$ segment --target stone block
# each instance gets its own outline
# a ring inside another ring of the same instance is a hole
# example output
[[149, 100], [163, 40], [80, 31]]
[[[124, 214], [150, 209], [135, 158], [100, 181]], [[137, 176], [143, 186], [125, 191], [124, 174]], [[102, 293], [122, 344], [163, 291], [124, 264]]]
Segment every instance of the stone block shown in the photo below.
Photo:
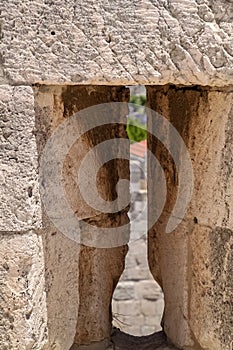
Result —
[[137, 299], [145, 299], [155, 301], [159, 299], [163, 298], [162, 290], [158, 284], [158, 283], [151, 279], [151, 280], [146, 281], [142, 281], [138, 282], [135, 286], [135, 292], [137, 296]]
[[0, 287], [1, 291], [0, 304], [0, 346], [2, 350], [14, 349], [15, 350], [25, 350], [32, 349], [39, 350], [43, 349], [47, 342], [47, 315], [44, 272], [44, 257], [41, 237], [33, 233], [7, 235], [1, 232], [0, 237], [1, 250], [0, 251], [0, 274], [1, 280]]
[[127, 300], [134, 299], [134, 293], [135, 295], [134, 287], [134, 283], [130, 282], [119, 282], [118, 286], [114, 293], [113, 298], [116, 300]]
[[[140, 334], [140, 329], [144, 324], [144, 316], [142, 315], [138, 315], [134, 316], [134, 315], [125, 316], [121, 316], [119, 315], [115, 322], [116, 322], [117, 326], [123, 331], [129, 334], [131, 334], [139, 336]], [[134, 329], [134, 333], [131, 333], [133, 329]], [[138, 331], [138, 333], [135, 332]]]
[[[163, 121], [167, 118], [177, 130], [184, 141], [190, 156], [192, 167], [187, 174], [187, 167], [181, 171], [184, 160], [183, 153], [177, 152], [179, 167], [179, 172], [175, 170], [174, 161], [163, 144], [158, 145], [156, 139], [149, 136], [149, 148], [153, 151], [164, 170], [167, 184], [167, 194], [165, 208], [159, 220], [149, 232], [149, 260], [152, 273], [163, 289], [165, 298], [164, 329], [167, 335], [175, 345], [181, 348], [199, 348], [209, 350], [230, 350], [232, 346], [232, 327], [230, 313], [230, 305], [232, 297], [232, 256], [231, 252], [232, 238], [232, 216], [233, 190], [232, 157], [233, 97], [231, 88], [221, 89], [213, 89], [201, 87], [192, 89], [169, 86], [165, 87], [148, 87], [148, 105], [164, 117]], [[188, 179], [193, 168], [194, 180], [191, 202], [187, 204], [186, 212], [178, 215], [172, 212], [178, 196], [178, 187], [182, 194], [178, 201], [180, 208], [186, 198], [184, 194], [191, 184]], [[183, 219], [171, 233], [166, 233], [166, 227], [170, 217]], [[155, 189], [155, 185], [149, 194], [150, 217], [154, 208]], [[166, 134], [162, 134], [164, 141], [169, 141], [175, 150], [174, 138], [171, 129]], [[149, 114], [149, 129], [158, 128], [151, 114]], [[185, 176], [186, 182], [180, 183], [181, 175]], [[149, 188], [153, 185], [149, 173]]]
[[153, 326], [154, 330], [154, 332], [161, 331], [162, 327], [161, 329], [161, 321], [162, 317], [161, 316], [163, 315], [159, 315], [155, 316], [145, 316], [145, 325], [148, 326]]
[[138, 267], [134, 268], [130, 268], [125, 270], [121, 278], [122, 280], [129, 281], [135, 281], [146, 280], [151, 278], [151, 275], [148, 268], [143, 268]]
[[[146, 0], [142, 2], [119, 0], [113, 6], [111, 2], [104, 5], [99, 1], [88, 0], [84, 3], [73, 0], [60, 0], [57, 7], [57, 2], [47, 1], [46, 2], [25, 0], [20, 4], [15, 0], [10, 3], [4, 0], [2, 6], [2, 41], [1, 45], [2, 57], [2, 81], [8, 81], [15, 84], [48, 83], [133, 85], [137, 84], [168, 84], [224, 86], [233, 83], [232, 70], [232, 3], [220, 0], [213, 6], [212, 2], [186, 1], [167, 2], [154, 0]], [[140, 22], [140, 31], [137, 29]]]
[[[39, 155], [43, 160], [44, 149], [51, 135], [54, 135], [61, 125], [76, 113], [88, 107], [94, 106], [89, 118], [76, 117], [74, 126], [64, 133], [68, 138], [58, 138], [56, 154], [64, 150], [60, 143], [64, 141], [64, 148], [69, 142], [72, 133], [74, 142], [68, 148], [63, 160], [61, 175], [62, 181], [62, 186], [69, 203], [65, 200], [63, 208], [57, 198], [52, 198], [49, 209], [44, 211], [44, 245], [46, 249], [46, 281], [48, 289], [49, 339], [50, 347], [64, 350], [75, 349], [81, 346], [88, 346], [93, 343], [105, 342], [109, 340], [111, 332], [111, 313], [110, 306], [113, 293], [124, 267], [124, 261], [127, 250], [127, 246], [121, 241], [117, 246], [109, 244], [108, 237], [101, 235], [101, 228], [114, 228], [124, 224], [128, 225], [127, 207], [114, 213], [101, 212], [87, 203], [80, 192], [76, 179], [80, 164], [86, 154], [98, 144], [110, 139], [114, 148], [114, 142], [119, 136], [126, 137], [126, 130], [120, 125], [112, 123], [112, 119], [106, 119], [111, 123], [94, 127], [92, 122], [97, 120], [96, 115], [96, 106], [102, 103], [113, 102], [127, 102], [129, 97], [129, 90], [123, 87], [101, 86], [37, 86], [34, 88], [38, 149]], [[114, 156], [112, 160], [98, 169], [97, 184], [99, 195], [107, 201], [111, 202], [115, 196], [116, 184], [120, 178], [129, 179], [128, 161], [124, 159], [117, 160]], [[90, 239], [87, 245], [82, 239], [74, 242], [70, 239], [70, 231], [76, 232], [65, 214], [67, 206], [81, 231], [80, 237], [92, 237], [90, 227], [94, 228], [98, 235], [94, 241]], [[124, 104], [117, 115], [117, 122], [123, 121], [128, 111], [127, 105]], [[48, 188], [47, 184], [53, 184], [53, 178], [50, 172], [43, 182], [43, 190]], [[93, 163], [89, 161], [85, 181], [93, 174]], [[104, 154], [98, 150], [93, 159], [99, 164]], [[77, 138], [89, 121], [90, 130], [81, 137]], [[51, 163], [54, 157], [48, 158], [44, 165], [49, 165], [52, 172]], [[65, 231], [60, 233], [58, 223], [64, 223]], [[123, 233], [126, 237], [125, 243], [127, 243], [128, 232], [127, 227]], [[53, 219], [53, 224], [47, 220], [47, 216]], [[124, 193], [129, 200], [129, 190]], [[105, 117], [109, 118], [109, 112]], [[107, 246], [101, 245], [99, 241]]]
[[[127, 102], [129, 98], [129, 89], [120, 87], [92, 86], [41, 86], [35, 88], [35, 108], [37, 119], [37, 138], [39, 154], [42, 159], [43, 169], [47, 167], [48, 171], [41, 172], [43, 176], [41, 183], [42, 198], [46, 198], [46, 188], [52, 188], [54, 169], [52, 165], [53, 158], [49, 152], [45, 154], [44, 149], [48, 141], [54, 146], [56, 154], [63, 160], [61, 181], [62, 189], [69, 200], [68, 205], [74, 215], [80, 220], [86, 220], [90, 225], [102, 227], [111, 227], [113, 218], [119, 221], [124, 217], [117, 214], [117, 201], [114, 202], [116, 191], [116, 183], [119, 178], [129, 179], [129, 163], [127, 159], [117, 159], [116, 148], [117, 150], [116, 140], [120, 137], [126, 139], [127, 152], [129, 152], [129, 145], [125, 129], [118, 124], [114, 124], [109, 117], [110, 110], [101, 110], [94, 106], [114, 102]], [[96, 188], [97, 194], [94, 198], [95, 203], [89, 203], [80, 189], [81, 187], [77, 180], [81, 165], [84, 169], [84, 174], [80, 179], [84, 189], [90, 186], [91, 181], [96, 174]], [[51, 218], [59, 218], [70, 214], [65, 215], [67, 204], [66, 200], [61, 203], [60, 196], [53, 204], [45, 207]], [[113, 116], [118, 123], [125, 122], [128, 109], [126, 104], [122, 104]], [[110, 217], [105, 205], [104, 210], [98, 209], [100, 199], [115, 203], [115, 213]], [[110, 142], [105, 150], [96, 150], [84, 167], [82, 163], [96, 146], [103, 146], [106, 141]], [[127, 206], [130, 201], [129, 189], [125, 187], [124, 195]], [[60, 136], [58, 127], [64, 125], [62, 142], [56, 142]], [[83, 222], [83, 236], [89, 236], [91, 232], [86, 232]], [[102, 120], [104, 125], [98, 125], [100, 115], [106, 118]], [[77, 114], [82, 110], [86, 110], [86, 114]], [[105, 162], [105, 156], [110, 157], [110, 161]], [[63, 155], [62, 150], [67, 148], [67, 153]], [[87, 107], [93, 107], [92, 109], [87, 111]], [[71, 138], [73, 142], [67, 146]], [[128, 220], [127, 214], [123, 219]], [[48, 199], [46, 203], [52, 203]], [[66, 139], [67, 132], [69, 136]]]
[[154, 315], [156, 314], [157, 308], [156, 306], [157, 302], [146, 300], [141, 300], [141, 311], [143, 314], [143, 315], [147, 316]]
[[118, 304], [119, 315], [122, 316], [126, 317], [127, 316], [137, 316], [141, 314], [140, 302], [138, 301], [124, 301]]
[[145, 325], [141, 327], [141, 332], [143, 336], [149, 335], [155, 332], [155, 330], [156, 332], [155, 327], [147, 325]]
[[34, 135], [35, 127], [34, 97], [32, 88], [27, 86], [10, 86], [2, 85], [0, 89], [0, 140], [1, 144], [0, 149], [0, 198], [0, 231], [25, 231], [30, 229], [39, 228], [41, 225], [41, 211], [38, 184], [38, 170], [37, 147], [36, 140]]
[[58, 350], [69, 350], [72, 345], [76, 333], [79, 305], [79, 263], [80, 245], [71, 240], [57, 230], [57, 229], [50, 224], [46, 225], [41, 234], [43, 240], [43, 244], [45, 265], [45, 280], [46, 296], [47, 312], [48, 334], [48, 346], [47, 350], [53, 349]]
[[135, 326], [127, 327], [126, 331], [128, 335], [129, 334], [133, 336], [138, 336], [138, 334], [141, 334], [141, 329], [139, 325], [133, 325]]

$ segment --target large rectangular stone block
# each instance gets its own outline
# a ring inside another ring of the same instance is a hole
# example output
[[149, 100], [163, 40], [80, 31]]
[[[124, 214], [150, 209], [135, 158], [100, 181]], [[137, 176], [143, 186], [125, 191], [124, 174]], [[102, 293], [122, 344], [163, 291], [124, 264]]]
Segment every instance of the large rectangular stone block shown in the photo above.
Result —
[[232, 84], [233, 80], [232, 73], [232, 2], [223, 0], [211, 1], [177, 1], [147, 0], [141, 1], [133, 0], [119, 0], [115, 2], [87, 0], [83, 2], [74, 0], [46, 1], [37, 1], [25, 0], [19, 4], [16, 0], [9, 2], [4, 0], [2, 6], [2, 65], [3, 75], [2, 80], [17, 83], [62, 83], [127, 85], [134, 84], [164, 84], [171, 83], [189, 85], [195, 84], [217, 86]]
[[33, 91], [31, 87], [23, 86], [6, 86], [0, 86], [0, 182], [1, 186], [0, 191], [0, 230], [5, 231], [24, 231], [35, 228], [39, 228], [41, 224], [41, 211], [38, 186], [38, 170], [37, 149], [36, 140], [34, 135], [35, 125], [34, 100]]
[[[55, 195], [44, 207], [43, 224], [43, 242], [45, 249], [45, 260], [49, 337], [49, 349], [66, 350], [80, 348], [87, 346], [106, 349], [110, 336], [112, 324], [111, 305], [112, 295], [120, 276], [123, 271], [129, 233], [129, 225], [124, 229], [125, 241], [118, 239], [118, 246], [114, 245], [116, 241], [110, 231], [119, 226], [127, 225], [129, 220], [127, 214], [129, 199], [129, 188], [128, 183], [124, 194], [128, 201], [126, 207], [120, 208], [117, 201], [117, 211], [113, 213], [98, 210], [87, 203], [76, 180], [79, 169], [84, 158], [93, 148], [107, 140], [111, 142], [104, 151], [96, 151], [95, 155], [87, 165], [85, 180], [89, 180], [95, 173], [94, 167], [95, 163], [102, 165], [98, 168], [96, 181], [100, 197], [110, 202], [116, 198], [116, 184], [120, 178], [129, 179], [129, 165], [127, 159], [116, 159], [119, 151], [115, 140], [120, 137], [127, 138], [124, 124], [128, 110], [127, 104], [123, 104], [118, 113], [114, 116], [114, 108], [105, 111], [107, 123], [102, 123], [96, 127], [91, 123], [98, 120], [98, 105], [110, 102], [126, 102], [129, 98], [129, 90], [124, 87], [96, 86], [39, 86], [34, 87], [35, 99], [36, 123], [36, 132], [40, 162], [50, 169], [42, 179], [43, 184], [41, 192], [45, 193], [48, 188], [54, 184], [54, 177], [50, 175], [54, 165], [61, 161], [63, 170], [59, 172], [62, 184], [61, 188], [67, 200], [64, 207]], [[70, 232], [74, 232], [73, 221], [64, 214], [68, 207], [82, 235], [71, 236]], [[56, 149], [46, 159], [44, 150], [52, 138]], [[114, 157], [108, 162], [101, 163], [106, 153], [112, 155], [112, 148], [117, 151]], [[92, 106], [87, 115], [77, 113]], [[84, 133], [83, 128], [90, 123], [90, 130]], [[126, 140], [126, 156], [129, 151], [129, 140]], [[101, 228], [109, 228], [108, 234], [103, 234]], [[57, 133], [64, 126], [64, 133], [59, 137]], [[84, 238], [90, 239], [87, 245], [82, 244]], [[53, 162], [55, 153], [59, 162]], [[60, 222], [65, 225], [60, 228]], [[97, 235], [93, 234], [93, 227]], [[87, 192], [88, 181], [85, 188]], [[71, 129], [66, 127], [72, 125]]]
[[0, 346], [1, 350], [30, 350], [28, 349], [42, 350], [47, 342], [47, 317], [44, 272], [44, 257], [41, 237], [33, 233], [21, 234], [7, 234], [1, 233], [0, 236], [0, 298]]
[[[164, 328], [167, 335], [176, 346], [186, 349], [231, 350], [232, 344], [231, 302], [232, 298], [232, 245], [233, 241], [232, 228], [233, 193], [232, 152], [233, 95], [230, 89], [214, 91], [208, 88], [186, 88], [169, 86], [163, 87], [148, 87], [148, 94], [149, 106], [158, 112], [162, 117], [163, 122], [157, 123], [155, 115], [149, 113], [149, 129], [154, 132], [160, 128], [163, 143], [158, 141], [155, 137], [149, 136], [149, 147], [160, 162], [166, 179], [167, 193], [162, 193], [165, 197], [165, 206], [159, 220], [153, 224], [149, 234], [149, 260], [152, 273], [161, 285], [165, 296]], [[153, 168], [150, 156], [148, 169], [149, 175], [149, 218], [152, 218], [153, 212], [156, 208], [156, 198], [162, 199], [161, 192], [157, 185], [156, 174]], [[184, 160], [184, 154], [179, 146], [175, 153], [177, 159], [172, 158], [165, 146], [166, 142], [174, 152], [178, 142], [171, 127], [163, 128], [167, 119], [174, 126], [184, 141], [192, 163], [192, 168], [182, 167]], [[180, 209], [186, 200], [186, 190], [190, 185], [190, 173], [193, 169], [194, 181], [191, 202], [186, 205], [186, 212], [173, 213], [174, 206], [178, 201]], [[171, 217], [178, 221], [183, 220], [171, 233], [167, 233], [166, 228], [168, 221]], [[182, 176], [184, 181], [180, 183]]]
[[47, 312], [48, 344], [45, 350], [69, 350], [73, 343], [76, 331], [78, 317], [79, 303], [79, 266], [80, 246], [75, 242], [68, 238], [60, 232], [52, 225], [48, 223], [41, 235], [42, 236], [44, 253], [45, 275], [45, 284], [46, 296]]

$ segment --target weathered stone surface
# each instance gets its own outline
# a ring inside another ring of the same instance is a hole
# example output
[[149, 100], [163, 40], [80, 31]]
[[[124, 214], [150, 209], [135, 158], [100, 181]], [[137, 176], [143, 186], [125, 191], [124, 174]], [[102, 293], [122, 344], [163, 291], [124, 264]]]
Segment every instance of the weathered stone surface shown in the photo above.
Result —
[[23, 86], [12, 87], [4, 85], [0, 87], [0, 183], [1, 187], [0, 192], [0, 230], [5, 231], [24, 231], [30, 229], [41, 227], [41, 212], [38, 188], [38, 167], [36, 141], [34, 135], [35, 114], [34, 111], [34, 98], [32, 88]]
[[47, 315], [47, 323], [49, 340], [47, 345], [46, 350], [68, 350], [72, 346], [77, 324], [79, 303], [79, 262], [80, 246], [76, 243], [66, 237], [55, 228], [52, 224], [45, 221], [44, 218], [44, 228], [42, 232], [45, 266], [45, 285], [46, 293]]
[[1, 293], [0, 300], [0, 346], [1, 350], [6, 350], [10, 349], [19, 350], [39, 350], [43, 349], [47, 339], [47, 320], [46, 299], [44, 281], [44, 257], [41, 237], [33, 233], [7, 235], [1, 232], [0, 237], [0, 243], [1, 247], [0, 254], [0, 277], [1, 281], [0, 286]]
[[152, 316], [157, 314], [161, 315], [163, 313], [164, 303], [162, 297], [161, 299], [156, 301], [147, 300], [143, 300], [141, 301], [142, 307], [141, 305], [142, 313], [146, 316]]
[[232, 48], [232, 2], [224, 0], [211, 1], [203, 0], [168, 1], [158, 0], [131, 1], [119, 0], [115, 3], [106, 1], [102, 2], [95, 2], [91, 0], [80, 2], [74, 0], [54, 2], [50, 0], [42, 1], [34, 1], [26, 0], [19, 4], [16, 0], [9, 2], [4, 0], [2, 6], [2, 39], [1, 80], [13, 83], [28, 83], [43, 82], [47, 83], [112, 84], [116, 85], [143, 84], [165, 84], [169, 83], [190, 85], [195, 84], [217, 86], [232, 84]]
[[111, 332], [111, 324], [112, 320], [111, 311], [111, 301], [113, 292], [117, 284], [118, 280], [124, 269], [124, 258], [126, 254], [127, 248], [123, 246], [110, 249], [103, 249], [91, 248], [82, 246], [81, 250], [79, 270], [80, 270], [79, 287], [79, 304], [77, 329], [74, 343], [78, 345], [86, 345], [91, 343], [100, 341], [109, 337]]
[[114, 294], [114, 299], [119, 300], [129, 300], [134, 298], [134, 283], [130, 282], [124, 282], [126, 283], [121, 283], [117, 289], [116, 290]]
[[131, 280], [135, 281], [146, 280], [150, 278], [150, 271], [149, 273], [148, 268], [144, 267], [144, 268], [137, 267], [135, 268], [131, 268], [125, 271], [123, 278], [125, 280]]
[[[233, 329], [230, 316], [233, 285], [232, 287], [232, 210], [233, 196], [232, 185], [233, 181], [232, 166], [232, 127], [233, 115], [232, 108], [233, 94], [229, 90], [217, 91], [205, 88], [190, 89], [168, 86], [164, 87], [148, 87], [148, 98], [150, 106], [170, 121], [177, 129], [184, 140], [189, 151], [192, 162], [195, 179], [192, 200], [182, 223], [170, 234], [164, 232], [176, 200], [178, 184], [178, 178], [173, 161], [161, 143], [149, 136], [149, 147], [159, 160], [163, 167], [167, 182], [167, 200], [164, 211], [159, 220], [150, 231], [149, 238], [149, 258], [151, 270], [156, 280], [161, 284], [165, 297], [164, 330], [173, 343], [182, 349], [186, 349], [231, 350], [232, 333]], [[152, 212], [154, 200], [157, 192], [155, 179], [150, 177], [150, 216]], [[151, 130], [157, 127], [150, 116], [149, 123]], [[170, 136], [164, 134], [164, 139]], [[151, 170], [149, 166], [149, 175]]]
[[[107, 222], [110, 216], [106, 213], [106, 215], [99, 210], [88, 204], [80, 190], [80, 186], [77, 186], [77, 174], [84, 157], [96, 146], [107, 140], [112, 142], [111, 147], [106, 150], [111, 154], [114, 149], [114, 140], [118, 137], [127, 137], [124, 126], [113, 124], [110, 114], [112, 109], [109, 109], [108, 114], [109, 125], [102, 125], [94, 127], [94, 122], [99, 116], [99, 112], [95, 112], [94, 106], [102, 103], [111, 102], [128, 101], [129, 97], [129, 90], [121, 87], [98, 87], [90, 86], [50, 87], [42, 86], [39, 88], [35, 88], [36, 97], [37, 129], [38, 148], [41, 155], [44, 151], [44, 147], [46, 140], [53, 134], [54, 139], [58, 137], [54, 132], [57, 127], [80, 110], [93, 106], [90, 112], [86, 112], [89, 118], [85, 119], [82, 115], [78, 115], [77, 122], [75, 121], [74, 128], [77, 132], [77, 139], [69, 150], [64, 160], [62, 171], [62, 183], [72, 211], [77, 214], [79, 219], [88, 219], [91, 225], [91, 218], [95, 218], [95, 225], [98, 225], [97, 220], [103, 228], [103, 220]], [[116, 185], [119, 178], [129, 179], [128, 165], [128, 161], [123, 159], [114, 159], [102, 165], [103, 154], [98, 153], [89, 165], [87, 163], [86, 176], [87, 180], [93, 176], [94, 166], [99, 168], [97, 179], [97, 188], [102, 198], [106, 201], [112, 201], [116, 199]], [[127, 106], [123, 106], [121, 119], [124, 119], [128, 111]], [[59, 204], [55, 208], [56, 214], [63, 215], [62, 206], [60, 210]], [[126, 202], [130, 203], [128, 187], [125, 192]], [[58, 142], [57, 153], [61, 153], [62, 146]], [[50, 182], [43, 181], [43, 187], [49, 186]], [[118, 215], [113, 213], [115, 220], [121, 220]], [[86, 128], [90, 130], [87, 133], [82, 131]], [[111, 217], [109, 225], [112, 223], [113, 217]], [[66, 136], [69, 140], [70, 135]], [[51, 166], [48, 162], [47, 167]], [[118, 122], [121, 122], [120, 116]], [[88, 187], [88, 181], [85, 186]], [[81, 132], [82, 136], [78, 137]], [[82, 229], [85, 230], [84, 224]]]
[[[111, 298], [120, 276], [124, 268], [124, 260], [127, 250], [127, 245], [107, 249], [81, 245], [61, 235], [48, 220], [44, 212], [44, 240], [46, 264], [46, 275], [49, 335], [49, 348], [65, 350], [77, 348], [92, 344], [92, 347], [100, 342], [102, 348], [110, 336], [111, 330]], [[39, 154], [41, 156], [48, 138], [62, 122], [80, 110], [90, 106], [111, 101], [123, 101], [128, 100], [128, 89], [120, 87], [94, 87], [76, 86], [70, 87], [36, 86], [35, 91], [36, 131]], [[116, 227], [120, 224], [128, 224], [127, 208], [121, 212], [110, 214], [103, 214], [86, 204], [80, 193], [74, 180], [75, 173], [74, 169], [78, 168], [82, 159], [91, 148], [96, 144], [112, 137], [126, 136], [123, 126], [108, 126], [104, 125], [102, 129], [93, 129], [86, 133], [71, 149], [64, 162], [62, 176], [64, 188], [71, 208], [80, 221], [81, 234], [88, 234], [84, 224], [89, 223], [97, 227]], [[115, 198], [115, 186], [119, 178], [129, 178], [128, 160], [114, 160], [102, 167], [98, 174], [97, 183], [102, 197], [111, 200]], [[82, 127], [81, 119], [77, 119], [77, 136]], [[101, 154], [97, 153], [96, 159], [101, 159]], [[124, 118], [126, 110], [122, 111], [122, 118]], [[57, 215], [62, 215], [62, 212], [57, 211]]]
[[161, 289], [157, 283], [155, 283], [155, 281], [151, 279], [151, 280], [142, 281], [141, 283], [136, 286], [136, 293], [138, 297], [138, 298], [142, 298], [148, 300], [155, 301], [161, 298]]

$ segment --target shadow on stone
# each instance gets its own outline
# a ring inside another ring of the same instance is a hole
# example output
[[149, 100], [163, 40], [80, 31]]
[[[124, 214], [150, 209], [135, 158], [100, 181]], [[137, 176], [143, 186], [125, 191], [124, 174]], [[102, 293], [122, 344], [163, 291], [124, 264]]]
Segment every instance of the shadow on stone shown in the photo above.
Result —
[[114, 329], [112, 336], [112, 341], [113, 345], [112, 349], [117, 350], [156, 350], [154, 349], [161, 350], [176, 350], [178, 349], [168, 343], [166, 336], [161, 330], [161, 332], [157, 332], [153, 334], [148, 336], [144, 336], [140, 337], [129, 335], [120, 331], [119, 329]]
[[109, 339], [105, 339], [105, 340], [98, 342], [94, 342], [88, 345], [81, 345], [73, 344], [70, 350], [104, 350], [108, 348], [109, 344]]

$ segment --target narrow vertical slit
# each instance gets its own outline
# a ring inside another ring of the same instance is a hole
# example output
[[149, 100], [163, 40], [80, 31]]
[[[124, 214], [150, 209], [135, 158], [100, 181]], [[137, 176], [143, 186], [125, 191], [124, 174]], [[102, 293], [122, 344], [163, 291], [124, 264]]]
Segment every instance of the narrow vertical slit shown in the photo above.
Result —
[[136, 336], [145, 336], [161, 330], [161, 321], [164, 308], [164, 303], [163, 294], [160, 287], [155, 281], [149, 269], [147, 254], [147, 177], [147, 118], [145, 109], [146, 101], [146, 90], [144, 86], [129, 87], [131, 95], [127, 131], [130, 142], [130, 179], [131, 207], [129, 215], [131, 222], [131, 231], [129, 247], [129, 251], [126, 258], [125, 269], [114, 293], [112, 302], [113, 326], [128, 334]]

